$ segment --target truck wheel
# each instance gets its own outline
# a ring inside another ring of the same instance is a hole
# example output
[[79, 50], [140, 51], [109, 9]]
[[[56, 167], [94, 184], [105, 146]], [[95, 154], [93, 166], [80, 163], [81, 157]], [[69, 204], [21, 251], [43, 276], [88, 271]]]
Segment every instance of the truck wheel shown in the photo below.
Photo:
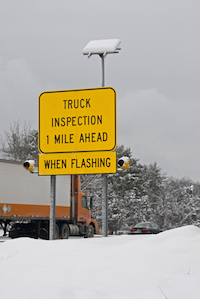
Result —
[[69, 228], [67, 224], [65, 223], [64, 223], [61, 228], [61, 238], [64, 239], [68, 239], [69, 235]]
[[94, 236], [94, 229], [93, 225], [90, 224], [88, 230], [88, 237], [90, 238]]

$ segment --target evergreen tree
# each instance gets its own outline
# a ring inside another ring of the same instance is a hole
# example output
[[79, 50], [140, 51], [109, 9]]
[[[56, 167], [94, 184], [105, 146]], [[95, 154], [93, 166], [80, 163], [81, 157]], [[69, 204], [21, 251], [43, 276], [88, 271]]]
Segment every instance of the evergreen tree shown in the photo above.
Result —
[[200, 190], [199, 184], [194, 185], [194, 183], [189, 179], [179, 179], [169, 178], [165, 185], [165, 189], [163, 195], [163, 200], [164, 206], [163, 204], [162, 210], [166, 212], [163, 215], [163, 221], [164, 219], [163, 225], [164, 229], [168, 229], [185, 225], [192, 225], [190, 224], [199, 225], [200, 223], [200, 194], [199, 190]]
[[117, 160], [122, 157], [125, 156], [129, 157], [130, 161], [130, 169], [119, 169], [116, 174], [110, 174], [108, 177], [108, 182], [109, 188], [108, 197], [109, 215], [108, 222], [110, 231], [117, 231], [120, 227], [125, 225], [129, 225], [133, 223], [134, 213], [134, 209], [135, 207], [133, 203], [140, 197], [143, 192], [143, 186], [141, 185], [142, 175], [142, 166], [139, 164], [137, 159], [132, 158], [132, 154], [130, 148], [125, 149], [123, 145], [116, 147]]
[[143, 184], [145, 196], [145, 200], [146, 206], [144, 212], [144, 218], [146, 221], [150, 221], [155, 222], [159, 225], [163, 225], [162, 218], [160, 212], [162, 200], [163, 189], [165, 185], [166, 176], [161, 173], [161, 168], [157, 166], [157, 165], [156, 161], [155, 163], [148, 165], [144, 165], [142, 170]]

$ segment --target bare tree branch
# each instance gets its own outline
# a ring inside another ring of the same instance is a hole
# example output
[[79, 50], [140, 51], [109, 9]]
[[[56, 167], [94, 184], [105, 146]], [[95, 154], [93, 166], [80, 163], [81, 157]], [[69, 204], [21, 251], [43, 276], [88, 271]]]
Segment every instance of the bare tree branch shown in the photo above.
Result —
[[[1, 152], [1, 156], [5, 159], [19, 161], [23, 161], [26, 159], [32, 158], [37, 159], [38, 152], [37, 147], [37, 131], [33, 130], [31, 130], [31, 123], [29, 122], [25, 122], [22, 126], [19, 120], [18, 121], [14, 121], [10, 126], [9, 130], [5, 130], [4, 133], [4, 138], [1, 138], [1, 146], [0, 148]], [[33, 153], [35, 153], [34, 157], [33, 157]]]

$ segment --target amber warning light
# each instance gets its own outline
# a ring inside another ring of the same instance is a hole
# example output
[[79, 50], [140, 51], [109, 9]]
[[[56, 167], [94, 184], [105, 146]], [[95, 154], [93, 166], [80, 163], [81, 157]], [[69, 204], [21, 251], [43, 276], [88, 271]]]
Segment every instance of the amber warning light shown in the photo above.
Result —
[[33, 160], [26, 160], [23, 165], [26, 170], [32, 172], [34, 171], [35, 161]]
[[119, 159], [117, 163], [121, 169], [128, 169], [130, 165], [130, 159], [127, 157], [123, 157]]

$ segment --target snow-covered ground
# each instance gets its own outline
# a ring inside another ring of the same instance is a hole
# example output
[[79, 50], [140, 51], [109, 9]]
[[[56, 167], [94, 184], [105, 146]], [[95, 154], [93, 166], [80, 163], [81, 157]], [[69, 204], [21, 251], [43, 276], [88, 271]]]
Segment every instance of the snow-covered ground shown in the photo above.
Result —
[[5, 299], [56, 299], [76, 298], [86, 299], [112, 298], [117, 299], [160, 299], [164, 298], [171, 299], [200, 299], [200, 229], [194, 226], [188, 226], [171, 230], [156, 235], [144, 236], [110, 236], [106, 238], [99, 236], [89, 239], [72, 237], [67, 240], [59, 240], [51, 241], [27, 238], [11, 239], [4, 237], [0, 237], [0, 298]]

